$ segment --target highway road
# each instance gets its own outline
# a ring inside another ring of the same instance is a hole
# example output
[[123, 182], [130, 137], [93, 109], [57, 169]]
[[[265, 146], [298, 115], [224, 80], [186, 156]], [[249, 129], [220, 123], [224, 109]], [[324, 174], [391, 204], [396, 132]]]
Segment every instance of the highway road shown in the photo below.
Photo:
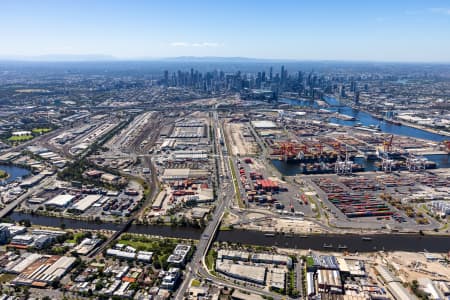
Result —
[[35, 192], [41, 189], [46, 185], [52, 182], [56, 179], [56, 175], [49, 177], [43, 179], [40, 183], [35, 186], [28, 189], [25, 193], [21, 195], [1, 209], [0, 212], [0, 219], [5, 217], [6, 216], [23, 201], [29, 197]]
[[[206, 255], [211, 245], [214, 241], [226, 209], [231, 206], [236, 192], [232, 183], [229, 176], [223, 176], [230, 173], [228, 169], [229, 166], [227, 162], [228, 158], [224, 153], [229, 153], [226, 148], [226, 143], [223, 147], [216, 138], [214, 145], [217, 156], [221, 162], [216, 161], [217, 174], [221, 174], [217, 179], [217, 205], [213, 213], [213, 217], [206, 227], [197, 245], [196, 251], [193, 256], [191, 262], [187, 264], [184, 279], [182, 283], [174, 295], [174, 299], [182, 300], [188, 289], [190, 283], [193, 278], [199, 277], [224, 286], [243, 289], [251, 292], [278, 300], [288, 298], [256, 287], [248, 286], [244, 287], [230, 282], [224, 279], [216, 277], [210, 274], [205, 262]], [[214, 111], [213, 116], [214, 129], [216, 131], [222, 128], [216, 111]]]

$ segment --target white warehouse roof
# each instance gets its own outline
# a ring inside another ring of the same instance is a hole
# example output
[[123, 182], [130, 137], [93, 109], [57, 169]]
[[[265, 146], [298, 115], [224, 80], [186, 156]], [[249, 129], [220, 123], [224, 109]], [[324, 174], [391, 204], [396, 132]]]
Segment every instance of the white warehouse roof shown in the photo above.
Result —
[[46, 205], [57, 206], [63, 207], [68, 205], [75, 197], [71, 195], [67, 194], [63, 194], [65, 195], [60, 195], [56, 196], [45, 203]]
[[74, 204], [72, 205], [72, 209], [74, 209], [83, 212], [86, 210], [96, 202], [103, 196], [100, 195], [88, 195], [86, 196]]

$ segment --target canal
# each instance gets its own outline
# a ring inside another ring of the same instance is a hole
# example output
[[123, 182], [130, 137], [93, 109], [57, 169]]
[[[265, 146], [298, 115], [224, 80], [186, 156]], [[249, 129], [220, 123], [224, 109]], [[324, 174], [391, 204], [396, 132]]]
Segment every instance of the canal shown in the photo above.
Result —
[[[317, 234], [306, 236], [308, 237], [296, 235], [291, 236], [280, 234], [269, 236], [262, 232], [256, 231], [235, 230], [219, 231], [216, 241], [267, 246], [273, 246], [298, 249], [327, 250], [331, 250], [335, 251], [339, 250], [339, 246], [344, 247], [351, 252], [357, 251], [364, 252], [378, 250], [395, 251], [419, 251], [446, 252], [450, 250], [450, 238], [447, 236], [425, 236], [417, 235], [394, 234], [370, 235], [371, 241], [363, 241], [360, 235], [337, 235]], [[13, 212], [9, 217], [16, 222], [25, 219], [30, 220], [32, 224], [44, 226], [59, 227], [63, 224], [68, 228], [75, 229], [106, 230], [111, 230], [115, 231], [122, 227], [122, 225], [113, 223], [97, 223], [85, 221], [44, 216], [32, 215], [17, 212]], [[131, 225], [127, 232], [168, 237], [180, 238], [199, 239], [203, 230], [187, 227], [179, 227], [144, 225]], [[323, 248], [326, 244], [331, 248]]]

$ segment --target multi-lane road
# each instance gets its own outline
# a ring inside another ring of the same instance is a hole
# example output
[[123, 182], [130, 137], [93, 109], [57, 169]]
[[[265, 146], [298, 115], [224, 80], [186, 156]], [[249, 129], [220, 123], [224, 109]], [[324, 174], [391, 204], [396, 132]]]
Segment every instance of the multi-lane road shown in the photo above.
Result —
[[[219, 140], [215, 139], [214, 146], [217, 160], [216, 161], [217, 174], [220, 176], [216, 178], [217, 184], [217, 205], [213, 213], [213, 218], [206, 227], [201, 237], [191, 261], [186, 267], [186, 272], [183, 281], [173, 297], [178, 300], [183, 300], [190, 283], [193, 278], [203, 278], [220, 285], [236, 288], [243, 288], [242, 286], [212, 275], [209, 271], [205, 262], [205, 258], [219, 228], [226, 209], [231, 206], [235, 194], [241, 191], [234, 191], [234, 186], [227, 175], [231, 173], [229, 169], [228, 158], [228, 150], [226, 144], [221, 145]], [[282, 296], [256, 287], [246, 286], [245, 290], [274, 299], [286, 299], [286, 296]], [[213, 113], [213, 121], [215, 132], [222, 129], [216, 110]]]

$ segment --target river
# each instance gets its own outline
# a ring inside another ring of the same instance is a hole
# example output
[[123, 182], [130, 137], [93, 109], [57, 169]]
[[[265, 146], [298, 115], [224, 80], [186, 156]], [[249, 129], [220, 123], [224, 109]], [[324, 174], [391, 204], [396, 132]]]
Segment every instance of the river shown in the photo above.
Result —
[[[356, 118], [352, 121], [348, 121], [335, 118], [330, 118], [330, 122], [346, 126], [353, 126], [360, 122], [363, 126], [379, 125], [382, 132], [422, 139], [425, 139], [433, 141], [442, 141], [450, 138], [448, 137], [412, 127], [403, 125], [398, 125], [386, 122], [382, 120], [378, 120], [368, 113], [341, 104], [336, 98], [330, 97], [324, 97], [325, 101], [331, 106], [326, 109], [333, 112], [337, 112]], [[277, 169], [284, 175], [290, 176], [300, 174], [301, 171], [297, 164], [289, 164], [283, 161], [274, 160], [272, 162]], [[427, 159], [436, 163], [438, 168], [450, 168], [450, 156], [445, 154], [438, 154], [434, 155], [422, 155]], [[318, 108], [317, 102], [308, 100], [302, 100], [283, 98], [279, 101], [288, 104]], [[368, 161], [363, 158], [355, 158], [354, 161], [364, 167], [366, 171], [378, 170], [373, 161]]]
[[[267, 236], [262, 232], [233, 230], [231, 231], [222, 231], [218, 234], [217, 241], [230, 241], [245, 244], [282, 247], [286, 248], [339, 251], [338, 246], [345, 246], [347, 250], [353, 252], [357, 251], [364, 252], [368, 252], [376, 250], [397, 251], [421, 251], [440, 252], [447, 253], [450, 249], [450, 237], [446, 236], [428, 236], [414, 235], [392, 234], [368, 235], [373, 240], [369, 241], [362, 240], [361, 236], [348, 234], [342, 235], [333, 235], [319, 234], [311, 235], [306, 238], [294, 235], [288, 237], [284, 235]], [[324, 248], [325, 243], [332, 248]]]
[[18, 178], [21, 177], [25, 177], [29, 175], [30, 173], [31, 172], [27, 169], [15, 166], [16, 165], [6, 165], [0, 164], [0, 170], [2, 170], [8, 173], [9, 177], [3, 182], [9, 183], [12, 182]]
[[[370, 251], [377, 250], [420, 251], [427, 250], [433, 252], [447, 252], [450, 248], [450, 238], [447, 236], [428, 236], [396, 234], [370, 235], [373, 241], [363, 241], [359, 235], [336, 235], [318, 234], [310, 235], [306, 238], [299, 236], [288, 236], [284, 235], [266, 236], [263, 232], [238, 230], [236, 229], [227, 231], [219, 231], [216, 241], [237, 242], [243, 244], [247, 244], [302, 249], [325, 250], [338, 250], [339, 245], [346, 246], [349, 251]], [[32, 224], [45, 226], [58, 227], [64, 222], [66, 228], [77, 229], [106, 230], [118, 230], [123, 225], [112, 223], [100, 223], [44, 216], [32, 215], [17, 212], [13, 212], [9, 217], [16, 222], [25, 219], [30, 220]], [[131, 225], [127, 232], [169, 237], [180, 238], [199, 239], [203, 230], [187, 227], [179, 227], [144, 225]], [[323, 248], [324, 244], [332, 245], [332, 248]]]
[[[330, 106], [327, 110], [340, 113], [355, 118], [353, 121], [347, 121], [335, 118], [330, 118], [332, 123], [349, 126], [353, 126], [360, 122], [363, 126], [379, 125], [382, 132], [393, 134], [406, 136], [434, 141], [443, 141], [449, 139], [449, 137], [404, 125], [398, 125], [386, 122], [375, 118], [370, 114], [339, 103], [339, 100], [333, 97], [325, 97], [324, 99]], [[281, 98], [280, 102], [289, 104], [312, 107], [317, 108], [317, 103], [312, 101]]]

